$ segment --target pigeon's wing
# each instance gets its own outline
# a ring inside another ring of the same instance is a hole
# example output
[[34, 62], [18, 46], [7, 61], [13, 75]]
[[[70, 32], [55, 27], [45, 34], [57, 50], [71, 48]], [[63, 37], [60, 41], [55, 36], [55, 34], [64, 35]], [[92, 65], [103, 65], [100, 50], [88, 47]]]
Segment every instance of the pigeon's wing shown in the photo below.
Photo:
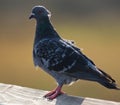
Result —
[[[92, 60], [91, 60], [86, 56], [82, 53], [80, 49], [74, 46], [74, 45], [63, 40], [66, 45], [67, 42], [67, 46], [68, 45], [66, 49], [69, 49], [69, 46], [71, 50], [69, 51], [73, 52], [75, 52], [70, 55], [73, 56], [73, 55], [77, 57], [76, 58], [72, 60], [71, 58], [73, 57], [70, 57], [70, 61], [71, 59], [72, 61], [73, 62], [71, 66], [64, 71], [65, 70], [61, 71], [68, 75], [72, 76], [76, 78], [84, 79], [88, 80], [97, 81], [102, 80], [102, 82], [105, 81], [109, 81], [110, 83], [114, 83], [115, 81], [112, 77], [100, 69], [96, 67], [96, 66]], [[69, 61], [69, 58], [68, 59]]]
[[[95, 64], [80, 51], [80, 49], [79, 49], [72, 44], [60, 39], [58, 40], [48, 39], [44, 39], [46, 40], [41, 40], [38, 44], [35, 49], [36, 55], [36, 57], [37, 55], [39, 59], [40, 58], [42, 65], [48, 69], [48, 70], [52, 70], [60, 73], [73, 74], [77, 73], [78, 72], [87, 74], [86, 73], [86, 72], [91, 73], [93, 72], [98, 73], [100, 74], [101, 72], [96, 68]], [[90, 68], [92, 69], [89, 69]]]

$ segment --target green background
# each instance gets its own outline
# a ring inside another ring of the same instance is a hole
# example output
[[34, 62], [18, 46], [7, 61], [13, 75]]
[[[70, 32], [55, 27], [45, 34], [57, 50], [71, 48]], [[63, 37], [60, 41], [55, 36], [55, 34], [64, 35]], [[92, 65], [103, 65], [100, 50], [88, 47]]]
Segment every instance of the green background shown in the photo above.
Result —
[[[52, 15], [51, 20], [55, 27], [57, 31], [63, 38], [73, 40], [75, 41], [77, 46], [84, 49], [83, 52], [94, 61], [96, 65], [112, 76], [116, 80], [118, 85], [120, 86], [120, 0], [103, 0], [105, 1], [99, 0], [8, 0], [0, 0], [0, 83], [6, 83], [24, 86], [29, 87], [46, 90], [50, 90], [55, 88], [56, 84], [53, 78], [48, 75], [41, 70], [36, 71], [33, 64], [32, 55], [32, 49], [35, 30], [35, 20], [30, 21], [28, 18], [30, 13], [33, 6], [38, 5], [43, 5], [51, 11]], [[75, 95], [85, 97], [89, 97], [105, 99], [116, 101], [120, 101], [120, 91], [112, 90], [105, 88], [97, 83], [86, 81], [81, 80], [70, 86], [64, 86], [63, 89], [65, 92], [71, 95]]]

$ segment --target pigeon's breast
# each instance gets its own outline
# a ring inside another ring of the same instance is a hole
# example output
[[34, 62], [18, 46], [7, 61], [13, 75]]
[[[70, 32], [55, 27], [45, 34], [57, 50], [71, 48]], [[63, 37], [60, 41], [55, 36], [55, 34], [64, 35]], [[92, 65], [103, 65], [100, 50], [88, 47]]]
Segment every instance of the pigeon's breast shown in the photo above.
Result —
[[55, 43], [57, 42], [53, 40], [41, 40], [43, 41], [39, 41], [39, 43], [35, 45], [34, 49], [33, 50], [33, 56], [35, 65], [44, 66], [46, 68], [50, 67], [48, 66], [50, 65], [54, 66], [55, 65], [58, 63], [62, 62], [62, 58], [64, 57], [64, 52], [63, 54], [64, 50], [62, 47], [64, 47]]

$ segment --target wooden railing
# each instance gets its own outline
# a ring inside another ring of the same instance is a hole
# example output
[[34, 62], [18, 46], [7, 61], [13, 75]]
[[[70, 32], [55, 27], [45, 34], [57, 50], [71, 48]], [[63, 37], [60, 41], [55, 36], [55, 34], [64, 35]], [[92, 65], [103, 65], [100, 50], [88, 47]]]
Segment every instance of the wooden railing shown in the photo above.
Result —
[[87, 98], [72, 96], [67, 95], [65, 94], [60, 96], [56, 99], [55, 99], [52, 101], [46, 100], [48, 99], [43, 98], [44, 94], [46, 94], [47, 91], [46, 91], [35, 89], [24, 87], [13, 85], [0, 83], [0, 105], [120, 105], [120, 102], [116, 102], [104, 100], [99, 99]]

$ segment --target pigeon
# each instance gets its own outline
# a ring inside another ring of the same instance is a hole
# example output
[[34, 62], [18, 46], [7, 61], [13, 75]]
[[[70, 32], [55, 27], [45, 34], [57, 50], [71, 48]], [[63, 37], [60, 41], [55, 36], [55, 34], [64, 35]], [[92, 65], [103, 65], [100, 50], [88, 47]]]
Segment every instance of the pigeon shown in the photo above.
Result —
[[39, 6], [35, 6], [32, 8], [32, 12], [29, 18], [30, 19], [34, 18], [36, 21], [36, 28], [34, 41], [33, 48], [33, 55], [34, 65], [41, 68], [47, 73], [49, 74], [56, 80], [57, 84], [57, 88], [46, 94], [44, 97], [48, 99], [52, 100], [59, 96], [60, 95], [65, 93], [63, 92], [62, 91], [62, 86], [66, 84], [69, 84], [76, 81], [81, 79], [83, 80], [87, 80], [97, 82], [106, 87], [110, 89], [114, 89], [118, 90], [120, 89], [117, 85], [115, 81], [112, 77], [96, 66], [94, 62], [85, 55], [82, 53], [81, 49], [75, 46], [73, 41], [67, 40], [62, 39], [56, 31], [52, 24], [50, 20], [51, 15], [50, 11], [43, 6], [37, 5]]

